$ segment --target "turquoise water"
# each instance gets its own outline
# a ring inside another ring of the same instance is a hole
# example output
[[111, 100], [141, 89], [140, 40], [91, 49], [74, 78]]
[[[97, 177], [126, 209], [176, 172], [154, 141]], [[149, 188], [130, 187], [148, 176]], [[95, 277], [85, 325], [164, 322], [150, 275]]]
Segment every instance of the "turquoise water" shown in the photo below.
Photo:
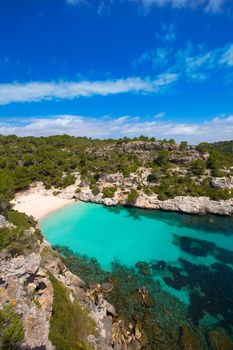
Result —
[[[208, 215], [201, 216], [167, 212], [117, 207], [107, 207], [95, 204], [81, 202], [69, 205], [55, 212], [41, 220], [40, 225], [43, 233], [48, 241], [59, 250], [71, 270], [88, 282], [96, 281], [101, 282], [107, 281], [114, 282], [114, 290], [106, 298], [117, 307], [117, 311], [131, 322], [139, 317], [146, 332], [151, 349], [157, 347], [151, 326], [159, 324], [163, 329], [171, 331], [181, 326], [185, 323], [196, 329], [206, 349], [205, 336], [205, 329], [211, 329], [215, 327], [223, 327], [228, 334], [233, 336], [233, 218]], [[138, 288], [145, 286], [152, 301], [150, 308], [138, 301]]]
[[[203, 257], [191, 256], [181, 251], [179, 247], [173, 243], [175, 236], [186, 236], [204, 240], [215, 243], [219, 247], [233, 250], [233, 234], [223, 234], [225, 230], [224, 226], [221, 231], [215, 231], [215, 221], [212, 222], [213, 230], [212, 232], [204, 227], [198, 227], [197, 223], [190, 227], [186, 224], [181, 225], [180, 218], [185, 214], [167, 213], [150, 211], [135, 209], [108, 208], [104, 206], [95, 204], [81, 202], [69, 205], [53, 213], [42, 220], [40, 224], [43, 232], [47, 240], [53, 245], [58, 245], [65, 246], [80, 254], [85, 254], [89, 257], [95, 257], [103, 268], [109, 270], [111, 267], [111, 263], [115, 258], [121, 263], [128, 266], [133, 266], [139, 261], [163, 260], [172, 263], [177, 263], [178, 259], [183, 258], [188, 259], [195, 263], [210, 264], [216, 260], [211, 256]], [[210, 217], [208, 224], [213, 220], [221, 220], [221, 218]]]

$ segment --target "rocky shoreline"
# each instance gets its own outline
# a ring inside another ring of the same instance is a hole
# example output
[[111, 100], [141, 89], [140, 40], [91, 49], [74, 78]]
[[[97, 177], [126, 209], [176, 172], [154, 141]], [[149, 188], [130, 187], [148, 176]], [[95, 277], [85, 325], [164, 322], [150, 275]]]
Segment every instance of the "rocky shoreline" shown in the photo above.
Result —
[[[127, 198], [128, 192], [124, 192], [118, 189], [112, 198], [105, 198], [102, 193], [94, 195], [90, 187], [91, 186], [81, 186], [81, 181], [79, 177], [77, 177], [75, 184], [61, 190], [58, 190], [54, 188], [47, 190], [42, 183], [39, 182], [31, 185], [28, 190], [18, 193], [14, 201], [12, 202], [17, 211], [17, 202], [20, 202], [22, 198], [26, 200], [27, 196], [35, 194], [40, 194], [44, 196], [56, 196], [62, 199], [69, 200], [73, 199], [91, 203], [103, 204], [107, 206], [130, 206], [143, 209], [148, 209], [179, 212], [190, 214], [197, 214], [201, 215], [206, 214], [210, 214], [226, 216], [233, 216], [233, 199], [216, 201], [204, 196], [199, 197], [183, 196], [177, 196], [173, 198], [165, 200], [159, 200], [157, 195], [147, 195], [143, 192], [139, 190], [139, 195], [135, 203], [128, 203]], [[80, 190], [77, 192], [77, 188]]]
[[[38, 253], [33, 253], [6, 259], [3, 251], [0, 255], [0, 310], [2, 305], [12, 305], [16, 313], [20, 315], [23, 325], [25, 337], [19, 349], [27, 349], [56, 350], [49, 339], [50, 322], [52, 314], [54, 297], [54, 290], [49, 275], [50, 274], [55, 277], [66, 289], [72, 303], [75, 297], [83, 308], [86, 309], [90, 318], [95, 322], [95, 334], [90, 334], [86, 340], [93, 350], [121, 350], [125, 349], [136, 350], [140, 350], [140, 343], [136, 338], [134, 329], [129, 330], [125, 325], [123, 320], [117, 319], [117, 315], [114, 307], [105, 300], [104, 295], [110, 291], [112, 287], [109, 283], [88, 285], [76, 275], [70, 272], [61, 259], [59, 254], [51, 248], [50, 244], [44, 240], [40, 245]], [[30, 233], [33, 234], [33, 227]]]
[[112, 199], [108, 198], [104, 198], [100, 196], [95, 196], [87, 190], [86, 192], [82, 192], [75, 196], [77, 200], [88, 202], [99, 203], [108, 206], [115, 206], [119, 205], [124, 206], [130, 206], [143, 209], [148, 209], [170, 211], [180, 212], [184, 213], [193, 214], [213, 214], [218, 215], [229, 216], [233, 215], [233, 199], [216, 201], [212, 200], [207, 197], [198, 197], [182, 196], [178, 196], [174, 198], [162, 201], [156, 198], [158, 196], [148, 196], [144, 194], [140, 195], [134, 204], [130, 204], [125, 200], [120, 200], [118, 196]]

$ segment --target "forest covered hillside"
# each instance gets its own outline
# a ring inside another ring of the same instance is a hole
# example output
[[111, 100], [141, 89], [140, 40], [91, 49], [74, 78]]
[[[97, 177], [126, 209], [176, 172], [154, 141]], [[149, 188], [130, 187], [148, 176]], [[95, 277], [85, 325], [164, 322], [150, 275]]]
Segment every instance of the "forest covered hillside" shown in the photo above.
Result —
[[[129, 200], [133, 201], [137, 196], [137, 192], [141, 191], [148, 195], [156, 193], [161, 201], [178, 195], [187, 196], [206, 196], [216, 200], [233, 198], [232, 183], [233, 164], [232, 149], [233, 141], [221, 142], [213, 144], [202, 143], [197, 146], [190, 146], [184, 141], [178, 144], [172, 139], [160, 141], [143, 136], [132, 139], [125, 138], [116, 140], [112, 139], [104, 140], [92, 139], [84, 137], [61, 136], [39, 137], [40, 138], [11, 136], [0, 136], [0, 198], [2, 211], [7, 209], [10, 200], [14, 198], [15, 193], [28, 188], [30, 184], [39, 181], [43, 182], [46, 188], [64, 189], [75, 182], [78, 173], [81, 177], [81, 186], [90, 186], [94, 194], [98, 194], [102, 189], [100, 185], [104, 177], [115, 174], [116, 178], [123, 177], [123, 189], [129, 192]], [[104, 197], [112, 197], [116, 190], [115, 182], [112, 178], [112, 186], [104, 188]], [[126, 185], [130, 177], [134, 176], [133, 189], [130, 193], [130, 184]], [[77, 188], [77, 192], [81, 189]]]

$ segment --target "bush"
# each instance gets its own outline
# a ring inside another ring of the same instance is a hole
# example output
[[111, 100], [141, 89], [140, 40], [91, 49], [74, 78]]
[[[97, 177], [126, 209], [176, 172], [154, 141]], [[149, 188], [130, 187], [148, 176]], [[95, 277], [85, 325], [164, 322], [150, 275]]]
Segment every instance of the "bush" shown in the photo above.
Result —
[[204, 174], [204, 173], [206, 169], [205, 162], [203, 160], [199, 159], [197, 160], [193, 160], [195, 161], [190, 162], [190, 171], [195, 175], [200, 175]]
[[139, 195], [137, 191], [138, 190], [132, 189], [129, 193], [127, 198], [127, 202], [130, 204], [134, 204], [136, 201]]
[[80, 305], [76, 299], [72, 302], [70, 299], [68, 290], [53, 276], [50, 273], [50, 279], [52, 283], [54, 291], [53, 307], [52, 311], [52, 315], [50, 321], [50, 327], [49, 338], [57, 350], [87, 350], [91, 349], [90, 345], [87, 342], [87, 336], [94, 333], [95, 329], [93, 321], [89, 318], [86, 310], [82, 309]]
[[162, 166], [162, 165], [166, 165], [168, 163], [169, 157], [169, 152], [166, 150], [161, 150], [160, 152], [159, 150], [158, 157], [156, 160], [157, 163]]
[[23, 325], [21, 319], [15, 312], [12, 306], [10, 305], [3, 305], [3, 309], [1, 310], [0, 311], [0, 347], [2, 350], [15, 349], [19, 348], [20, 344], [24, 338], [24, 334]]
[[7, 213], [7, 217], [8, 219], [11, 223], [19, 228], [24, 229], [28, 229], [32, 226], [35, 226], [36, 224], [35, 219], [34, 221], [33, 217], [30, 217], [23, 213], [13, 210], [9, 210]]
[[103, 190], [103, 194], [105, 198], [113, 198], [117, 189], [116, 187], [104, 187]]
[[180, 143], [180, 147], [179, 147], [181, 151], [187, 150], [188, 148], [188, 143], [185, 141], [181, 141]]
[[92, 192], [94, 196], [97, 196], [100, 192], [99, 188], [95, 185], [94, 184], [91, 188]]
[[25, 254], [32, 251], [36, 251], [38, 248], [37, 239], [39, 238], [39, 234], [35, 235], [36, 234], [29, 234], [27, 233], [23, 230], [19, 228], [0, 228], [0, 251], [5, 248], [10, 256], [15, 256]]

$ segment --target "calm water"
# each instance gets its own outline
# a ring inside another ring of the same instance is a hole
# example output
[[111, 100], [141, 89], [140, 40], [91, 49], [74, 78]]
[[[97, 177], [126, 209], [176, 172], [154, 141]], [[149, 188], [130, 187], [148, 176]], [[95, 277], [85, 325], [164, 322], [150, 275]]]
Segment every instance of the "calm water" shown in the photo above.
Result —
[[[201, 327], [221, 326], [232, 335], [233, 319], [233, 218], [210, 216], [196, 216], [167, 212], [115, 207], [108, 208], [101, 205], [86, 203], [75, 203], [55, 212], [43, 219], [40, 223], [43, 232], [47, 240], [54, 246], [69, 248], [69, 253], [79, 257], [85, 256], [88, 269], [84, 272], [85, 268], [79, 269], [77, 265], [75, 271], [88, 280], [91, 274], [96, 273], [96, 279], [99, 279], [102, 271], [103, 280], [109, 276], [123, 280], [129, 271], [135, 276], [135, 282], [128, 289], [137, 287], [141, 284], [146, 286], [150, 292], [152, 298], [157, 305], [156, 315], [158, 319], [159, 304], [167, 303], [167, 309], [177, 307], [177, 318], [169, 321], [179, 323], [186, 321]], [[89, 258], [95, 258], [99, 267], [94, 273]], [[164, 322], [164, 314], [161, 310], [161, 323]], [[150, 316], [154, 313], [153, 306], [150, 310]], [[135, 305], [131, 305], [133, 316]], [[121, 296], [122, 290], [118, 289]], [[124, 306], [129, 309], [129, 304]], [[115, 265], [111, 263], [115, 261]]]

